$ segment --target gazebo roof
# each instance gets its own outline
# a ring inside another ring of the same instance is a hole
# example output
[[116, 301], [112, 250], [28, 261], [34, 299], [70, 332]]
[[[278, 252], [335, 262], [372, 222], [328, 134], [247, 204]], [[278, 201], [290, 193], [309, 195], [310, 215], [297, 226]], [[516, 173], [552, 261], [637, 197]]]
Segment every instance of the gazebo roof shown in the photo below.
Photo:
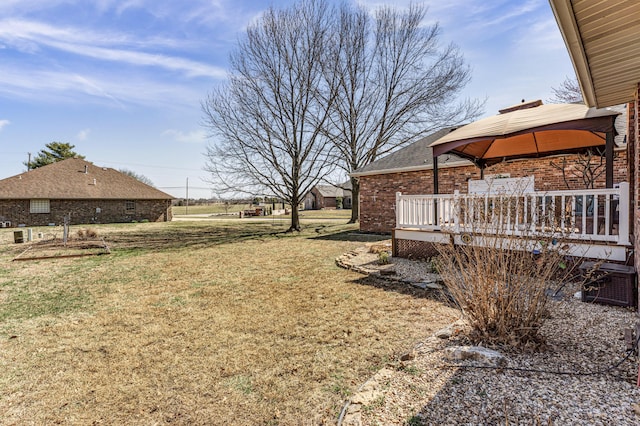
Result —
[[439, 139], [431, 144], [435, 156], [450, 152], [477, 162], [494, 163], [504, 159], [543, 156], [564, 152], [580, 152], [592, 147], [605, 146], [607, 132], [615, 133], [615, 117], [621, 113], [612, 109], [603, 109], [589, 108], [582, 104], [552, 104], [544, 105], [539, 101], [529, 104], [523, 104], [520, 109], [508, 108], [505, 113], [482, 119], [457, 129]]

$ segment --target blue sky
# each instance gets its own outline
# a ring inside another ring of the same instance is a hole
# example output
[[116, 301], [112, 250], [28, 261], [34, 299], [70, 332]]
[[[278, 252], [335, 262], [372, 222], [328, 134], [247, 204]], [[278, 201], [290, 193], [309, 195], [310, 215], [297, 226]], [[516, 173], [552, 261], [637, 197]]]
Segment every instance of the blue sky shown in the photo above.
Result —
[[[35, 154], [51, 141], [68, 142], [76, 146], [75, 150], [97, 165], [131, 170], [149, 177], [156, 186], [177, 197], [184, 197], [188, 177], [190, 197], [211, 197], [204, 170], [206, 139], [200, 104], [210, 90], [225, 80], [228, 55], [247, 26], [267, 7], [292, 4], [292, 0], [255, 1], [245, 0], [1, 0], [0, 5], [0, 179], [23, 172], [28, 152]], [[485, 115], [494, 115], [498, 109], [518, 103], [522, 99], [549, 99], [551, 90], [574, 72], [547, 0], [432, 0], [424, 2], [429, 8], [427, 23], [440, 22], [442, 44], [452, 42], [458, 45], [472, 69], [472, 80], [463, 95], [467, 97], [487, 99]], [[386, 3], [372, 0], [361, 0], [361, 4], [373, 8]], [[400, 7], [408, 5], [410, 1], [391, 2]]]

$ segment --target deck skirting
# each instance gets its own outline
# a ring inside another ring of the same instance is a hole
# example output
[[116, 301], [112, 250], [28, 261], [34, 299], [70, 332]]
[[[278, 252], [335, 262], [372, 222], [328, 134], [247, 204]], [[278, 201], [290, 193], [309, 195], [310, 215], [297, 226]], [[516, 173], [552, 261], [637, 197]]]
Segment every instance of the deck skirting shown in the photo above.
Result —
[[[476, 237], [470, 238], [466, 237], [464, 242], [461, 234], [453, 234], [446, 232], [396, 228], [393, 232], [393, 255], [399, 257], [406, 258], [427, 259], [437, 254], [437, 244], [447, 244], [453, 239], [455, 244], [483, 245], [482, 238]], [[604, 244], [600, 242], [568, 241], [563, 245], [568, 245], [567, 255], [580, 258], [599, 259], [616, 262], [626, 262], [631, 246], [625, 246], [614, 244]], [[501, 245], [508, 246], [508, 239], [517, 237], [492, 237], [486, 237], [492, 239], [491, 246], [495, 247]], [[498, 239], [497, 244], [493, 239]]]

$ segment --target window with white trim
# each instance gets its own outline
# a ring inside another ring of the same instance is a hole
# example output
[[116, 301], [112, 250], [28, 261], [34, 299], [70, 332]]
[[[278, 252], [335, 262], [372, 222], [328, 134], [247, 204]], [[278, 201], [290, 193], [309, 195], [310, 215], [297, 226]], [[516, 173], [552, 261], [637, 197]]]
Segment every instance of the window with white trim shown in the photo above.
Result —
[[135, 211], [136, 204], [134, 200], [126, 200], [125, 203], [125, 212], [130, 213], [134, 213]]
[[30, 200], [30, 213], [50, 213], [50, 200], [48, 199], [34, 199]]

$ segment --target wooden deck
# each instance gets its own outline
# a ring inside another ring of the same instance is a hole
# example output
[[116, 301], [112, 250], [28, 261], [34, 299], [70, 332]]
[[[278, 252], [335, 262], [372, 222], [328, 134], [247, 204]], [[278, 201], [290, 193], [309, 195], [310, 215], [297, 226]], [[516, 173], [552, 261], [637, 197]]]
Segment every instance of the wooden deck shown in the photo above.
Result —
[[528, 247], [534, 250], [536, 241], [544, 237], [562, 242], [569, 255], [619, 261], [625, 261], [631, 247], [629, 232], [629, 184], [624, 182], [611, 189], [510, 193], [414, 195], [396, 194], [396, 226], [393, 239], [437, 243], [448, 243], [452, 237], [456, 244], [472, 244], [485, 245], [488, 240], [502, 239], [506, 242], [510, 239], [517, 238], [532, 241]]

